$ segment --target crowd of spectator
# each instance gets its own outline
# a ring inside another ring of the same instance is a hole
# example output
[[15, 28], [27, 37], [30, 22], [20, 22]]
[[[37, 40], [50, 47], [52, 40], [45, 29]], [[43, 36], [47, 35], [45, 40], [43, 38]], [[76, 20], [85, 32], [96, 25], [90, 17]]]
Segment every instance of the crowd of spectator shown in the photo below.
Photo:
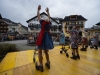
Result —
[[[17, 36], [6, 34], [0, 34], [0, 42], [8, 41], [19, 40], [25, 40], [25, 39], [29, 41], [30, 39], [30, 43], [33, 43], [33, 40], [36, 41], [36, 37], [38, 34], [34, 36], [30, 35], [15, 35]], [[53, 43], [54, 42], [59, 42], [60, 37], [58, 36], [52, 36]], [[65, 37], [65, 41], [67, 41], [65, 43], [66, 45], [70, 43], [70, 41], [69, 37]], [[93, 44], [90, 42], [93, 41], [93, 38], [92, 38], [88, 40], [88, 45], [89, 45]], [[100, 46], [100, 40], [98, 40], [98, 46]]]
[[4, 34], [0, 34], [0, 42], [9, 41], [17, 40], [21, 40], [28, 39], [28, 36], [26, 35], [14, 35]]

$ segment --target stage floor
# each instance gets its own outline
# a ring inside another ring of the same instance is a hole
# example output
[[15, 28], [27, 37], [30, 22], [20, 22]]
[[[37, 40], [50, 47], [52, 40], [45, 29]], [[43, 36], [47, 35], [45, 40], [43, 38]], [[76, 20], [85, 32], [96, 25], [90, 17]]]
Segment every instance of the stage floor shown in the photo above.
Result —
[[[66, 53], [62, 52], [64, 53], [60, 54], [61, 46], [55, 46], [55, 48], [54, 49], [49, 51], [51, 67], [50, 69], [47, 69], [45, 65], [46, 60], [45, 57], [44, 53], [43, 55], [43, 62], [44, 72], [41, 72], [35, 69], [35, 64], [33, 60], [34, 50], [29, 50], [17, 52], [12, 52], [7, 54], [0, 64], [0, 75], [100, 75], [100, 48], [97, 50], [88, 48], [87, 51], [80, 51], [79, 49], [80, 56], [80, 60], [78, 59], [79, 60], [74, 60], [70, 58], [72, 56], [71, 49], [70, 49], [67, 51], [69, 55], [69, 57], [66, 57]], [[37, 53], [36, 55], [36, 60], [37, 58]]]

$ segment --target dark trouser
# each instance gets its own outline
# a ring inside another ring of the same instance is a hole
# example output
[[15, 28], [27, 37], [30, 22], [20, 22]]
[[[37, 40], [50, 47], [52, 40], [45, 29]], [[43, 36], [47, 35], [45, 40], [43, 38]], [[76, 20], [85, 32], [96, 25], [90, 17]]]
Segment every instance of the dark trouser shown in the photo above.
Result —
[[72, 48], [72, 57], [70, 58], [74, 59], [78, 59], [76, 58], [80, 59], [79, 52], [78, 53], [78, 48]]

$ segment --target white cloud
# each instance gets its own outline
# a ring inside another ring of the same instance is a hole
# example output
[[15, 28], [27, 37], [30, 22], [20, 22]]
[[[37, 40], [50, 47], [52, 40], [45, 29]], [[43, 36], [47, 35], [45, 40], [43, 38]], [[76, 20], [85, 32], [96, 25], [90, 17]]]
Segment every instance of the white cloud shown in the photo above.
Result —
[[100, 6], [100, 0], [87, 0], [89, 1], [85, 0], [1, 0], [0, 5], [0, 13], [3, 15], [1, 16], [9, 19], [15, 22], [21, 22], [22, 24], [27, 26], [28, 24], [25, 22], [29, 19], [35, 16], [36, 16], [37, 8], [38, 5], [40, 4], [42, 7], [41, 12], [45, 11], [45, 8], [48, 7], [49, 7], [50, 11], [51, 18], [52, 17], [58, 17], [65, 18], [63, 17], [75, 14], [81, 15], [87, 19], [89, 20], [86, 23], [85, 27], [90, 27], [99, 22], [100, 22], [99, 12], [100, 12], [99, 8]]

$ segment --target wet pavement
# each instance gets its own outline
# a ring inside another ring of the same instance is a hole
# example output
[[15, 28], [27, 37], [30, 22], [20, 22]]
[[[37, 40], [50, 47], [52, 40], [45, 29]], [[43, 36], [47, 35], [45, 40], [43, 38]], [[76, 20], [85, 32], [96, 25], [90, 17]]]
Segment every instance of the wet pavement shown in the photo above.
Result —
[[[16, 44], [16, 45], [19, 51], [20, 50], [30, 50], [35, 49], [35, 45], [31, 46], [33, 45], [27, 45], [27, 40], [16, 40], [12, 41], [8, 41], [0, 42], [1, 43], [7, 43]], [[59, 42], [54, 42], [55, 47], [57, 45], [59, 45]]]

